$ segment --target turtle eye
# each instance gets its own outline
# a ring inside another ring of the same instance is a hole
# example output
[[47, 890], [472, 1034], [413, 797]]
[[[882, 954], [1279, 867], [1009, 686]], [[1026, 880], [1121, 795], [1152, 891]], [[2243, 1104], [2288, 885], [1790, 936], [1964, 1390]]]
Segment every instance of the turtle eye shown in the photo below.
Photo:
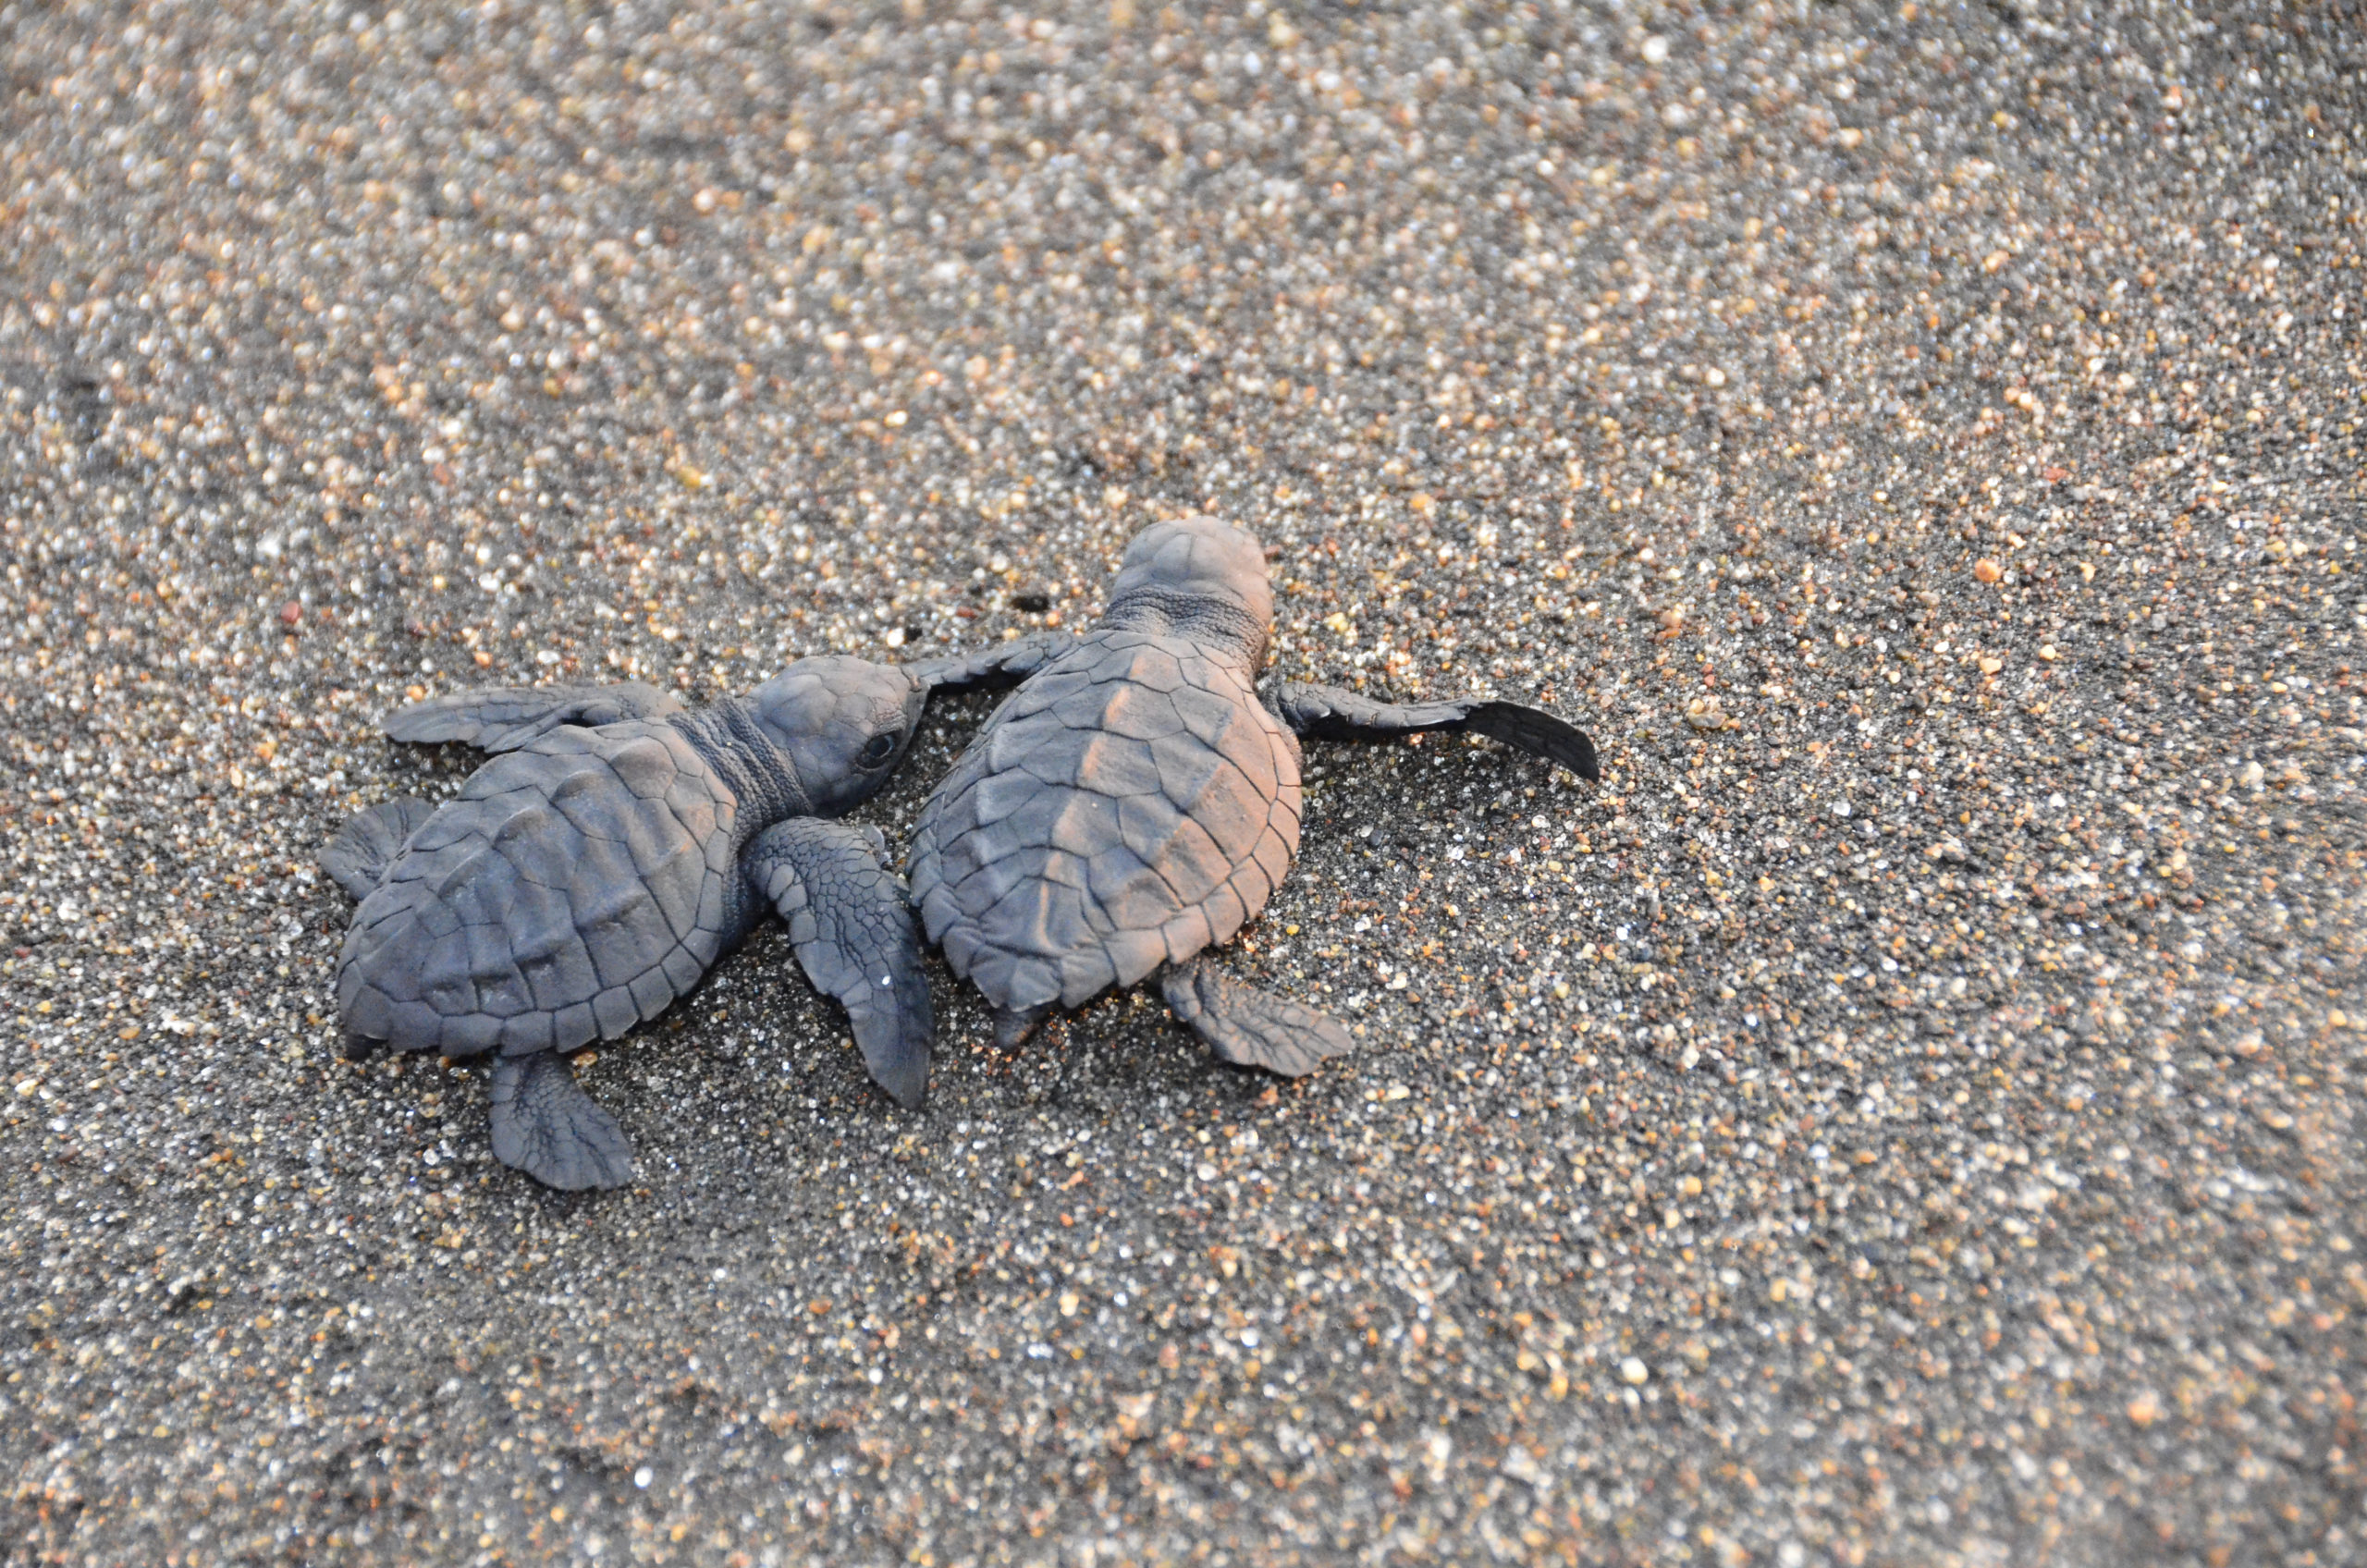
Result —
[[886, 732], [875, 736], [868, 741], [858, 755], [858, 764], [865, 768], [877, 766], [888, 761], [896, 750], [899, 736], [892, 732]]

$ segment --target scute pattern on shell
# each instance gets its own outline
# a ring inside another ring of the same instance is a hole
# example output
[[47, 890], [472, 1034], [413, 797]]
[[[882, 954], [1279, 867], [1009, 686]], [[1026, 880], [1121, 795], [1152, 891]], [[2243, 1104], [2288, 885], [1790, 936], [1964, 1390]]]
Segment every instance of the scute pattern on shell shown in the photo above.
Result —
[[436, 1050], [448, 1056], [570, 1049], [653, 1018], [694, 984], [746, 921], [750, 896], [737, 864], [736, 802], [679, 732], [662, 722], [630, 722], [543, 737], [490, 762], [422, 827], [357, 911], [339, 965], [338, 1001], [350, 1029], [403, 1050]]
[[1001, 1009], [1080, 1005], [1105, 988], [1134, 985], [1155, 969], [1230, 939], [1266, 903], [1296, 853], [1302, 792], [1296, 741], [1258, 702], [1248, 677], [1183, 639], [1128, 630], [1101, 630], [1042, 669], [1000, 707], [933, 796], [916, 827], [910, 864], [913, 892], [929, 935], [951, 966]]

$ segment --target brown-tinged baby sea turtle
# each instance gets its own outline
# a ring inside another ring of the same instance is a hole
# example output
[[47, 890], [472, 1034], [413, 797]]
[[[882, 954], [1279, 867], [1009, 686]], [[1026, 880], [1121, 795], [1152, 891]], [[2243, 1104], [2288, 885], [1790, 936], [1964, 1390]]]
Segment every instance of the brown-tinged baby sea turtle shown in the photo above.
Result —
[[582, 1090], [561, 1054], [656, 1018], [772, 911], [785, 919], [795, 952], [814, 985], [843, 1003], [871, 1075], [906, 1107], [925, 1097], [933, 1022], [903, 887], [886, 867], [879, 831], [830, 821], [878, 790], [905, 751], [935, 680], [922, 669], [827, 655], [800, 661], [748, 695], [693, 709], [648, 684], [491, 689], [454, 693], [399, 709], [384, 727], [397, 741], [466, 743], [497, 754], [440, 807], [404, 798], [367, 810], [347, 823], [320, 858], [329, 875], [360, 900], [340, 960], [337, 995], [352, 1055], [386, 1047], [462, 1058], [494, 1052], [491, 1129], [496, 1157], [557, 1188], [610, 1187], [629, 1179], [632, 1156], [619, 1125]]
[[1390, 704], [1336, 689], [1282, 681], [1262, 704], [1256, 686], [1270, 635], [1274, 608], [1262, 549], [1247, 532], [1198, 516], [1147, 528], [1129, 544], [1101, 621], [1081, 635], [1050, 634], [931, 666], [946, 680], [1022, 679], [923, 807], [908, 862], [913, 900], [952, 970], [975, 983], [996, 1010], [999, 1042], [1015, 1045], [1047, 1012], [1159, 974], [1165, 999], [1222, 1060], [1295, 1076], [1349, 1047], [1347, 1033], [1329, 1016], [1229, 976], [1202, 956], [1258, 913], [1292, 863], [1299, 839], [1301, 791], [1299, 737], [1361, 740], [1433, 729], [1471, 729], [1597, 778], [1593, 744], [1564, 720], [1526, 705], [1481, 699]]

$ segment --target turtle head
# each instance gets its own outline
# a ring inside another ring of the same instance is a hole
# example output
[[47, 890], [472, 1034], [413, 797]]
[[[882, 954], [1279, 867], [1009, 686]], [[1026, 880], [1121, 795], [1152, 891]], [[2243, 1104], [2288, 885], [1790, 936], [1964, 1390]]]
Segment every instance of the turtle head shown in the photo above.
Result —
[[1154, 524], [1137, 533], [1126, 548], [1111, 589], [1106, 625], [1154, 625], [1213, 643], [1239, 645], [1252, 671], [1261, 667], [1273, 621], [1273, 600], [1262, 545], [1250, 533], [1211, 517], [1196, 515]]
[[837, 815], [862, 802], [889, 778], [917, 728], [929, 689], [901, 666], [877, 664], [848, 655], [826, 655], [802, 659], [750, 694], [746, 705], [789, 759], [816, 815]]

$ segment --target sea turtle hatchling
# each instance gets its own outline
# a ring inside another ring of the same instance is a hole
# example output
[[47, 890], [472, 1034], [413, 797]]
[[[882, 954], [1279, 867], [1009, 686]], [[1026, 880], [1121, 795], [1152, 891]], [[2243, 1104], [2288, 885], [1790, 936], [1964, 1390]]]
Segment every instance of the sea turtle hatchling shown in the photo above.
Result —
[[1159, 975], [1165, 999], [1222, 1060], [1297, 1077], [1350, 1046], [1345, 1030], [1329, 1016], [1224, 974], [1202, 952], [1229, 939], [1263, 908], [1297, 851], [1301, 814], [1300, 737], [1354, 740], [1435, 729], [1471, 729], [1597, 778], [1596, 753], [1588, 737], [1562, 719], [1527, 706], [1480, 698], [1392, 704], [1337, 689], [1282, 681], [1262, 704], [1256, 684], [1272, 631], [1273, 606], [1263, 551], [1249, 533], [1210, 518], [1156, 523], [1130, 542], [1100, 622], [1080, 635], [1052, 634], [1012, 643], [969, 661], [936, 660], [942, 680], [1021, 680], [932, 794], [919, 816], [907, 863], [912, 898], [950, 967], [978, 986], [996, 1011], [998, 1042], [1016, 1045], [1053, 1006], [1075, 1008], [1104, 990]]
[[324, 870], [361, 901], [342, 951], [336, 986], [350, 1054], [365, 1057], [382, 1046], [459, 1058], [493, 1053], [491, 1133], [496, 1157], [556, 1188], [610, 1187], [629, 1179], [632, 1156], [619, 1125], [583, 1091], [561, 1054], [654, 1019], [776, 910], [812, 983], [844, 1004], [871, 1076], [906, 1107], [925, 1097], [933, 1021], [912, 920], [877, 830], [831, 821], [877, 790], [906, 750], [934, 680], [926, 669], [833, 655], [803, 659], [748, 695], [693, 709], [648, 684], [484, 689], [445, 695], [393, 712], [384, 729], [396, 741], [466, 743], [497, 754], [441, 806], [404, 798], [366, 810], [347, 823], [320, 856]]

